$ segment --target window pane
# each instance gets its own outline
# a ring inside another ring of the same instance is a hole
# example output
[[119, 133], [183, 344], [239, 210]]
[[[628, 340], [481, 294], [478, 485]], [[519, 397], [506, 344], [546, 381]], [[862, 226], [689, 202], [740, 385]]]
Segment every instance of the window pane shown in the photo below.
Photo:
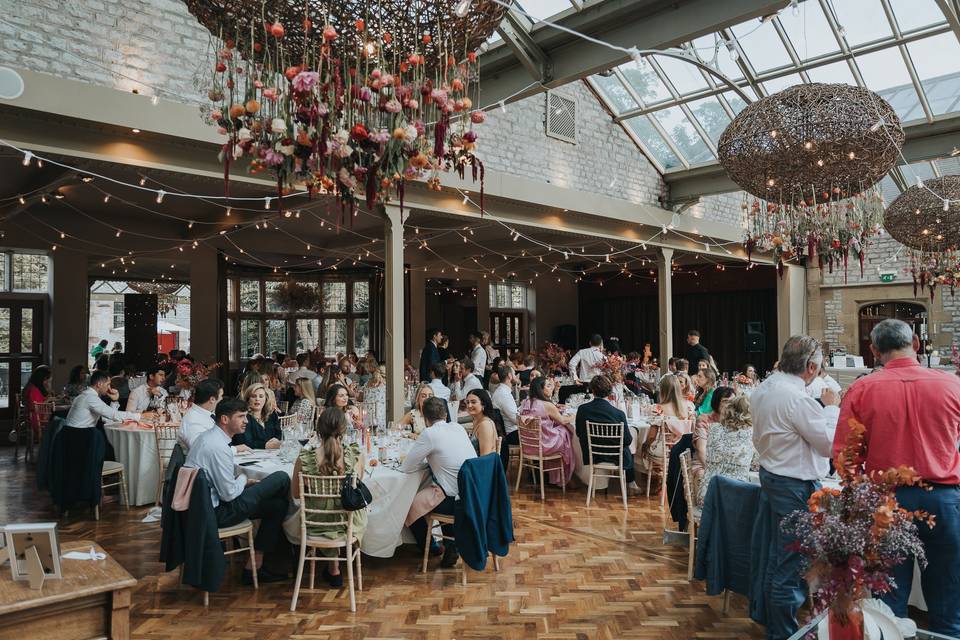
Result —
[[713, 160], [714, 156], [696, 130], [678, 106], [654, 112], [663, 127], [671, 136], [673, 141], [690, 163], [698, 163]]
[[[800, 60], [804, 60], [839, 51], [839, 44], [830, 27], [818, 3], [814, 1], [800, 3], [800, 13], [794, 16], [793, 11], [783, 11], [778, 14], [778, 18]], [[881, 19], [882, 13], [876, 19]]]
[[2, 362], [0, 365], [0, 408], [5, 408], [9, 407], [9, 397], [10, 393], [9, 382], [9, 376], [10, 366], [9, 362]]
[[847, 62], [837, 62], [835, 63], [809, 69], [807, 72], [812, 82], [829, 83], [843, 83], [853, 85], [857, 85]]
[[733, 27], [733, 31], [737, 38], [747, 58], [757, 72], [761, 72], [793, 64], [771, 21], [757, 28], [757, 21], [752, 20]]
[[[307, 288], [312, 289], [315, 294], [318, 288], [318, 283], [314, 282], [301, 282], [300, 284]], [[317, 310], [316, 305], [313, 305], [313, 308], [305, 308], [301, 306], [295, 311], [305, 311], [316, 312]]]
[[625, 121], [629, 128], [637, 136], [648, 152], [665, 170], [682, 165], [680, 161], [649, 121], [647, 116], [639, 116]]
[[369, 281], [358, 281], [353, 283], [353, 299], [352, 304], [354, 312], [367, 312], [369, 309]]
[[[701, 61], [711, 65], [732, 80], [737, 80], [743, 77], [742, 71], [736, 61], [731, 58], [728, 50], [719, 34], [709, 34], [692, 41], [695, 54]], [[716, 59], [713, 58], [716, 51]]]
[[725, 128], [729, 125], [730, 119], [726, 112], [715, 97], [692, 102], [688, 105], [693, 113], [712, 141], [716, 144]]
[[265, 284], [266, 306], [266, 311], [271, 312], [286, 312], [287, 308], [285, 304], [277, 304], [274, 300], [274, 294], [280, 287], [283, 283], [276, 281], [266, 281]]
[[651, 68], [647, 64], [639, 69], [634, 63], [619, 67], [629, 83], [646, 105], [653, 103], [667, 100], [671, 98], [670, 94]]
[[324, 282], [322, 285], [322, 298], [323, 296], [322, 307], [324, 312], [341, 313], [346, 312], [346, 283], [342, 282]]
[[33, 308], [21, 308], [21, 344], [20, 351], [24, 353], [31, 353], [35, 351], [33, 343]]
[[25, 384], [33, 370], [33, 363], [29, 361], [21, 361], [20, 366], [20, 378], [21, 384]]
[[311, 351], [315, 349], [319, 346], [319, 320], [315, 319], [296, 319], [296, 351], [299, 352]]
[[346, 319], [324, 319], [323, 349], [325, 355], [331, 356], [337, 353], [343, 353], [347, 351], [346, 336]]
[[856, 61], [866, 86], [888, 101], [903, 121], [924, 116], [903, 59], [898, 49], [892, 48], [857, 57]]
[[789, 75], [763, 82], [762, 85], [769, 95], [772, 95], [790, 87], [803, 83], [803, 81], [799, 74], [789, 74]]
[[599, 91], [607, 100], [612, 111], [618, 114], [638, 107], [636, 101], [632, 98], [627, 90], [616, 76], [605, 77], [601, 75], [594, 75], [592, 79]]
[[[737, 94], [731, 91], [723, 94], [724, 97], [729, 105], [733, 110], [735, 114], [739, 114], [748, 104]], [[754, 92], [748, 88], [744, 90], [750, 97], [755, 99]]]
[[[880, 0], [845, 0], [832, 3], [839, 26], [843, 27], [846, 33], [846, 40], [849, 45], [854, 47], [865, 43], [892, 37], [892, 32], [883, 10]], [[871, 17], [865, 20], [865, 16]]]
[[538, 21], [550, 18], [555, 15], [571, 8], [572, 4], [567, 0], [521, 0], [518, 4], [525, 14], [526, 13], [535, 25]]
[[231, 312], [236, 310], [236, 301], [234, 297], [234, 292], [235, 280], [231, 278], [227, 278], [226, 290], [227, 310]]
[[369, 349], [369, 321], [366, 319], [358, 319], [354, 321], [354, 351], [361, 355]]
[[261, 311], [260, 288], [260, 284], [259, 280], [240, 280], [240, 307], [241, 311]]
[[656, 62], [660, 65], [669, 81], [681, 95], [691, 93], [695, 91], [707, 88], [707, 82], [697, 67], [687, 62], [664, 56], [656, 56]]
[[228, 360], [236, 362], [238, 359], [235, 347], [234, 329], [235, 325], [233, 318], [227, 320], [228, 344]]
[[0, 307], [0, 352], [6, 353], [10, 352], [10, 307]]
[[0, 254], [0, 291], [7, 291], [7, 281], [6, 274], [7, 262], [7, 258], [5, 254]]
[[249, 358], [258, 353], [262, 353], [260, 342], [260, 320], [242, 319], [240, 326], [240, 358]]
[[937, 5], [935, 0], [891, 0], [891, 6], [901, 33], [909, 32], [924, 27], [945, 22], [945, 17]]
[[917, 41], [907, 45], [909, 52], [934, 115], [939, 115], [957, 110], [958, 88], [957, 73], [960, 69], [960, 44], [952, 32]]
[[267, 342], [266, 349], [267, 353], [271, 353], [276, 350], [284, 354], [287, 350], [287, 320], [270, 319], [266, 321], [266, 338]]
[[124, 327], [125, 318], [124, 311], [124, 303], [123, 299], [113, 301], [113, 328], [120, 328]]
[[522, 285], [512, 285], [511, 290], [511, 308], [524, 308], [525, 306], [524, 296], [525, 290]]
[[44, 255], [28, 254], [14, 254], [12, 257], [13, 291], [48, 291], [48, 257]]

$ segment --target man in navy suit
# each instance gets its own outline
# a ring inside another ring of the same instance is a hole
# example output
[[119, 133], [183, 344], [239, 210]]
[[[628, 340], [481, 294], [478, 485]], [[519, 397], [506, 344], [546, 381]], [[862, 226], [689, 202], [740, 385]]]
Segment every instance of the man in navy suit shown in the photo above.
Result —
[[442, 331], [437, 328], [429, 328], [426, 333], [427, 342], [421, 353], [419, 368], [420, 381], [429, 382], [430, 378], [430, 370], [433, 364], [441, 362], [438, 346], [442, 338]]
[[[587, 421], [607, 424], [622, 423], [624, 431], [622, 456], [626, 482], [631, 494], [640, 491], [635, 482], [634, 461], [629, 448], [632, 442], [632, 436], [627, 424], [627, 420], [624, 412], [618, 409], [607, 399], [612, 391], [612, 384], [608, 376], [600, 374], [593, 377], [589, 384], [589, 391], [595, 397], [589, 402], [581, 405], [577, 408], [576, 421], [576, 432], [581, 444], [584, 465], [590, 464], [586, 425]], [[615, 464], [619, 461], [612, 455], [594, 457], [594, 462], [607, 462]], [[594, 440], [600, 444], [606, 444], [599, 439]]]

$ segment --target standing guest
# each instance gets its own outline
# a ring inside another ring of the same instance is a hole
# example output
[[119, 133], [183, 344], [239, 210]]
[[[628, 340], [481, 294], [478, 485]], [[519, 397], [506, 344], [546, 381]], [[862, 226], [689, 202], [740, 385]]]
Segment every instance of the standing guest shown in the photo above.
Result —
[[434, 364], [430, 367], [430, 380], [429, 385], [432, 389], [435, 397], [438, 397], [446, 401], [450, 399], [451, 393], [450, 389], [443, 383], [443, 378], [446, 373], [446, 366], [442, 361]]
[[290, 407], [289, 414], [297, 416], [297, 422], [301, 433], [312, 432], [314, 429], [314, 418], [316, 414], [317, 406], [313, 385], [310, 379], [304, 377], [297, 379], [293, 385], [293, 390], [296, 400]]
[[468, 336], [468, 344], [470, 348], [468, 353], [468, 357], [472, 362], [472, 370], [481, 374], [483, 373], [487, 364], [487, 354], [483, 347], [481, 334], [477, 331], [473, 331]]
[[140, 412], [162, 408], [168, 393], [164, 387], [165, 373], [159, 365], [154, 365], [146, 370], [146, 383], [130, 391], [126, 406], [126, 412]]
[[480, 369], [474, 370], [479, 377], [479, 375], [493, 372], [495, 368], [493, 364], [494, 359], [500, 357], [500, 351], [493, 345], [489, 331], [480, 331], [481, 335], [481, 343], [487, 356], [485, 368], [482, 373]]
[[242, 440], [249, 423], [246, 404], [233, 398], [219, 401], [215, 409], [216, 428], [207, 430], [194, 439], [185, 463], [187, 467], [202, 469], [206, 474], [211, 486], [211, 497], [219, 528], [231, 527], [247, 519], [258, 519], [260, 523], [255, 540], [255, 566], [248, 564], [243, 573], [242, 580], [244, 584], [252, 584], [254, 570], [259, 582], [278, 582], [286, 579], [286, 575], [275, 574], [262, 568], [263, 553], [274, 551], [282, 533], [283, 520], [287, 513], [290, 488], [290, 478], [285, 471], [276, 471], [259, 481], [235, 473], [234, 454], [229, 445], [231, 441]]
[[[801, 570], [802, 555], [792, 547], [796, 539], [780, 530], [781, 520], [797, 509], [807, 511], [807, 501], [811, 494], [820, 488], [820, 478], [827, 475], [839, 410], [839, 396], [831, 390], [824, 390], [820, 403], [806, 394], [805, 387], [816, 378], [824, 361], [820, 344], [810, 336], [797, 335], [788, 339], [782, 350], [779, 370], [764, 381], [751, 396], [754, 429], [753, 442], [759, 454], [761, 493], [770, 509], [759, 512], [758, 517], [769, 517], [768, 529], [772, 534], [764, 579], [764, 591], [767, 595], [766, 604], [767, 636], [769, 640], [785, 640], [798, 630], [796, 612], [806, 597]], [[756, 524], [754, 530], [760, 530], [762, 525]]]
[[72, 401], [87, 389], [88, 385], [87, 380], [89, 373], [89, 368], [84, 364], [73, 366], [68, 377], [68, 382], [63, 389], [63, 393], [67, 400]]
[[[452, 516], [459, 494], [458, 475], [463, 462], [476, 457], [475, 451], [464, 429], [459, 424], [446, 422], [447, 408], [444, 402], [438, 398], [428, 398], [423, 406], [424, 417], [428, 426], [414, 443], [400, 468], [402, 472], [410, 473], [429, 467], [435, 481], [445, 495], [444, 500], [430, 511]], [[410, 529], [422, 551], [427, 543], [428, 526], [424, 516], [411, 523]], [[452, 567], [457, 563], [458, 553], [456, 543], [452, 540], [447, 542], [441, 563], [442, 567]], [[442, 525], [443, 534], [452, 537], [454, 528], [450, 525]]]
[[754, 453], [752, 438], [752, 417], [750, 411], [750, 403], [747, 397], [741, 395], [724, 400], [720, 407], [719, 420], [709, 424], [703, 437], [693, 439], [693, 445], [702, 474], [694, 472], [695, 477], [700, 477], [696, 499], [697, 504], [702, 506], [709, 483], [713, 476], [719, 475], [747, 482]]
[[427, 329], [427, 341], [421, 353], [419, 368], [419, 376], [421, 381], [430, 381], [430, 368], [435, 364], [442, 361], [438, 348], [438, 346], [442, 338], [442, 333], [440, 329], [434, 328]]
[[618, 337], [614, 336], [609, 336], [607, 343], [607, 353], [611, 354], [620, 355], [621, 351], [620, 343]]
[[[549, 481], [558, 486], [564, 486], [569, 483], [574, 473], [575, 463], [572, 439], [575, 435], [575, 420], [573, 416], [563, 416], [548, 397], [545, 387], [546, 380], [541, 377], [533, 380], [530, 384], [528, 397], [521, 403], [520, 412], [522, 416], [531, 416], [539, 419], [540, 424], [542, 451], [542, 455], [560, 455], [563, 465], [563, 476], [558, 468], [549, 472]], [[535, 456], [541, 455], [532, 445], [525, 453]]]
[[687, 341], [688, 347], [686, 353], [686, 359], [690, 365], [697, 365], [701, 360], [710, 360], [709, 352], [700, 342], [701, 336], [699, 331], [695, 329], [689, 329], [687, 336]]
[[840, 394], [842, 389], [839, 383], [827, 373], [825, 369], [821, 369], [821, 371], [817, 378], [812, 381], [807, 387], [805, 391], [815, 399], [820, 398], [822, 391], [826, 388], [832, 389], [835, 393]]
[[350, 403], [350, 398], [347, 388], [340, 384], [335, 383], [328, 388], [325, 398], [324, 404], [325, 408], [335, 407], [344, 413], [356, 426], [362, 424], [362, 417], [358, 408]]
[[602, 373], [601, 366], [605, 360], [603, 349], [603, 342], [600, 334], [594, 334], [590, 340], [590, 346], [577, 352], [569, 361], [569, 367], [576, 383], [580, 385], [586, 385], [597, 375]]
[[698, 373], [693, 377], [693, 381], [697, 389], [697, 393], [695, 401], [698, 415], [711, 412], [711, 399], [716, 388], [717, 378], [716, 374], [711, 368], [705, 368], [698, 371]]
[[641, 364], [644, 366], [656, 366], [656, 359], [652, 352], [652, 344], [648, 342], [644, 343], [642, 351], [642, 359]]
[[95, 361], [94, 368], [96, 370], [105, 372], [109, 372], [109, 355], [105, 353], [101, 353], [101, 355], [97, 357]]
[[[929, 562], [922, 572], [923, 593], [927, 604], [930, 631], [952, 637], [960, 636], [960, 480], [960, 454], [956, 445], [960, 439], [960, 379], [948, 373], [920, 366], [917, 359], [920, 343], [910, 326], [901, 320], [887, 319], [877, 324], [870, 333], [871, 350], [882, 369], [855, 381], [848, 389], [844, 398], [833, 447], [836, 456], [844, 447], [852, 418], [866, 426], [865, 441], [866, 445], [865, 472], [872, 473], [902, 466], [912, 467], [929, 487], [899, 487], [895, 496], [901, 507], [911, 511], [922, 510], [934, 516], [936, 524], [932, 529], [921, 522], [916, 525]], [[892, 570], [896, 588], [881, 597], [898, 617], [907, 617], [907, 605], [911, 589], [914, 560], [909, 558]]]
[[123, 345], [120, 341], [116, 341], [113, 346], [112, 349], [111, 354], [115, 354], [124, 352], [123, 351]]
[[311, 358], [309, 353], [298, 353], [296, 356], [297, 369], [288, 375], [288, 379], [297, 380], [300, 378], [306, 378], [312, 382], [317, 377], [317, 373], [311, 368], [312, 363]]
[[490, 395], [494, 408], [500, 412], [503, 421], [504, 433], [500, 454], [504, 469], [509, 467], [509, 444], [519, 445], [519, 436], [517, 432], [517, 426], [519, 411], [512, 390], [512, 386], [515, 380], [514, 373], [509, 366], [501, 365], [497, 371], [497, 375], [500, 381], [495, 391]]
[[[291, 485], [291, 495], [294, 500], [300, 499], [299, 488], [299, 477], [301, 473], [317, 476], [332, 476], [355, 475], [358, 481], [362, 479], [364, 471], [362, 451], [358, 443], [342, 444], [349, 424], [345, 413], [334, 408], [328, 408], [321, 413], [316, 425], [317, 445], [302, 447], [294, 468]], [[307, 525], [307, 535], [312, 538], [338, 539], [346, 536], [347, 524], [343, 523], [337, 526]], [[303, 505], [305, 509], [334, 511], [342, 508], [341, 500], [332, 498], [311, 498]], [[327, 562], [322, 575], [332, 589], [344, 586], [339, 562]], [[353, 534], [360, 542], [367, 524], [368, 510], [364, 508], [350, 513]], [[285, 530], [289, 539], [300, 542], [300, 518], [289, 518]], [[334, 558], [338, 553], [338, 548], [318, 548], [319, 554]], [[309, 517], [314, 520], [323, 518]]]
[[454, 390], [461, 387], [464, 376], [463, 364], [460, 360], [455, 360], [447, 366], [448, 382], [447, 387], [449, 395], [449, 400], [462, 400], [463, 398], [454, 396]]
[[[634, 457], [630, 450], [632, 435], [628, 427], [625, 414], [610, 403], [607, 399], [612, 392], [612, 383], [606, 375], [601, 374], [596, 376], [590, 381], [589, 390], [594, 397], [591, 401], [577, 407], [576, 422], [576, 433], [581, 444], [582, 462], [584, 466], [590, 464], [587, 430], [587, 422], [610, 424], [622, 423], [623, 435], [623, 447], [622, 460], [628, 492], [632, 495], [638, 494], [640, 490], [635, 481]], [[614, 464], [619, 462], [615, 454], [594, 456], [593, 463], [608, 462]], [[610, 439], [599, 438], [597, 444], [612, 444], [601, 441]]]
[[91, 359], [95, 362], [104, 352], [106, 350], [109, 343], [107, 339], [103, 339], [92, 348], [90, 352]]
[[440, 341], [437, 345], [439, 357], [441, 362], [446, 362], [450, 356], [449, 351], [449, 336], [444, 333], [441, 337]]
[[242, 398], [247, 407], [247, 424], [244, 430], [234, 438], [233, 444], [238, 445], [244, 444], [253, 449], [278, 449], [281, 445], [282, 434], [280, 429], [279, 416], [276, 410], [276, 403], [272, 392], [261, 383], [257, 383], [247, 387]]
[[478, 388], [470, 391], [466, 397], [466, 410], [472, 421], [472, 434], [470, 439], [479, 457], [496, 451], [496, 443], [498, 431], [496, 423], [496, 416], [490, 395], [483, 389]]
[[414, 406], [404, 416], [400, 421], [400, 425], [410, 425], [415, 434], [421, 434], [426, 427], [426, 423], [423, 414], [423, 405], [428, 398], [434, 397], [434, 393], [432, 388], [429, 384], [421, 382], [417, 387], [414, 394]]
[[38, 365], [32, 372], [22, 391], [25, 408], [29, 417], [35, 440], [39, 442], [41, 427], [38, 414], [37, 405], [46, 402], [50, 392], [50, 386], [52, 378], [52, 373], [49, 367], [45, 365]]
[[475, 389], [482, 389], [482, 381], [477, 377], [473, 360], [466, 358], [460, 364], [461, 376], [459, 380], [451, 379], [451, 383], [449, 387], [451, 394], [451, 398], [461, 400], [465, 399], [468, 393]]

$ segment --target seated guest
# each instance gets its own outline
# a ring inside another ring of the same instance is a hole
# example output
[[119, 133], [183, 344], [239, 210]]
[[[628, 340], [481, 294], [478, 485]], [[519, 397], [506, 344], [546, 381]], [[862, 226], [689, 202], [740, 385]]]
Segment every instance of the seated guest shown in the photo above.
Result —
[[[465, 431], [459, 424], [446, 422], [447, 408], [445, 401], [435, 397], [426, 399], [423, 406], [424, 418], [428, 426], [414, 443], [400, 468], [402, 472], [410, 473], [429, 467], [435, 482], [446, 496], [432, 511], [453, 516], [455, 503], [459, 495], [458, 475], [464, 460], [476, 458], [476, 453]], [[428, 525], [424, 516], [411, 523], [410, 529], [422, 551], [427, 543]], [[455, 542], [447, 541], [441, 565], [445, 567], [452, 567], [457, 563], [458, 553]], [[443, 534], [453, 536], [453, 526], [443, 525]]]
[[715, 474], [747, 482], [754, 453], [752, 421], [749, 400], [746, 396], [741, 395], [724, 399], [720, 405], [719, 421], [710, 422], [703, 437], [694, 437], [693, 442], [697, 460], [702, 471], [694, 471], [694, 477], [700, 477], [696, 498], [697, 504], [702, 506], [710, 480]]
[[[610, 403], [607, 398], [612, 392], [612, 384], [609, 378], [605, 375], [600, 374], [593, 377], [589, 385], [589, 391], [595, 397], [589, 402], [579, 405], [576, 416], [576, 433], [580, 441], [584, 466], [590, 463], [586, 421], [607, 424], [621, 423], [623, 427], [623, 449], [622, 458], [628, 490], [631, 494], [638, 494], [640, 490], [635, 481], [634, 457], [629, 448], [632, 441], [631, 431], [627, 427], [627, 420], [625, 414]], [[594, 457], [594, 462], [608, 462], [614, 464], [620, 462], [614, 456], [600, 456]]]
[[[531, 416], [539, 419], [540, 424], [542, 451], [543, 456], [559, 454], [563, 463], [563, 477], [558, 468], [549, 472], [549, 482], [562, 487], [569, 482], [573, 475], [575, 464], [572, 438], [575, 434], [574, 416], [562, 416], [556, 406], [550, 401], [545, 388], [546, 380], [541, 377], [531, 380], [528, 397], [521, 403], [520, 410], [521, 416]], [[524, 453], [535, 456], [540, 454], [532, 445], [528, 450], [525, 446]]]
[[[190, 447], [199, 435], [216, 426], [214, 410], [219, 401], [223, 398], [223, 384], [220, 380], [208, 378], [199, 382], [196, 386], [194, 392], [193, 404], [183, 415], [177, 437], [179, 443], [184, 452], [188, 452]], [[233, 448], [238, 452], [248, 452], [252, 449], [245, 445], [238, 445]]]
[[350, 399], [347, 388], [340, 384], [333, 384], [328, 389], [325, 397], [324, 408], [335, 407], [344, 413], [355, 425], [360, 425], [362, 421], [362, 417], [358, 408], [350, 403]]
[[504, 433], [500, 453], [504, 469], [509, 468], [509, 444], [519, 445], [519, 436], [517, 432], [517, 423], [519, 415], [519, 410], [512, 392], [512, 386], [515, 380], [514, 372], [508, 365], [501, 365], [496, 372], [500, 382], [491, 396], [494, 408], [499, 411], [503, 421]]
[[94, 370], [106, 372], [109, 372], [109, 354], [104, 353], [97, 357], [94, 366]]
[[23, 390], [23, 400], [25, 408], [29, 417], [35, 440], [39, 442], [41, 427], [37, 410], [37, 405], [46, 402], [50, 392], [50, 384], [53, 376], [50, 368], [45, 365], [38, 365], [32, 372]]
[[316, 372], [311, 367], [311, 358], [309, 353], [298, 353], [296, 359], [297, 369], [288, 375], [288, 380], [292, 380], [296, 381], [300, 378], [307, 378], [312, 382], [317, 376]]
[[[364, 461], [361, 449], [358, 443], [343, 444], [343, 438], [349, 425], [345, 413], [334, 408], [327, 408], [320, 415], [316, 423], [316, 443], [302, 448], [294, 468], [291, 486], [291, 494], [294, 500], [299, 500], [299, 477], [301, 473], [317, 476], [330, 476], [355, 475], [358, 481], [362, 479], [364, 471]], [[340, 524], [335, 526], [307, 525], [307, 536], [333, 539], [346, 536], [347, 524]], [[326, 563], [322, 576], [333, 589], [344, 586], [339, 562]], [[308, 509], [319, 510], [341, 510], [342, 505], [339, 499], [310, 498], [304, 506]], [[351, 512], [353, 535], [360, 540], [366, 527], [368, 516], [367, 508]], [[289, 540], [295, 544], [300, 542], [300, 517], [286, 519], [284, 529]], [[319, 548], [318, 553], [330, 557], [338, 555], [338, 549]], [[312, 515], [308, 518], [313, 521], [326, 519], [321, 515]], [[339, 516], [331, 519], [339, 520]]]
[[430, 377], [429, 385], [434, 392], [434, 396], [449, 401], [451, 393], [449, 388], [443, 384], [443, 379], [446, 373], [446, 365], [442, 362], [432, 364], [429, 369]]
[[[749, 381], [747, 384], [754, 385], [759, 384], [760, 381], [755, 366], [751, 364], [747, 364], [746, 363], [743, 376]], [[839, 393], [839, 384], [837, 390]]]
[[111, 386], [118, 391], [120, 405], [125, 407], [129, 398], [130, 392], [129, 381], [131, 376], [135, 375], [135, 371], [132, 365], [125, 365], [121, 359], [111, 361], [109, 372], [111, 379]]
[[467, 414], [472, 418], [472, 434], [470, 439], [475, 449], [480, 456], [495, 452], [498, 433], [494, 408], [489, 394], [484, 389], [473, 389], [467, 395], [465, 402]]
[[239, 392], [240, 397], [243, 397], [247, 389], [254, 384], [263, 384], [263, 377], [259, 371], [255, 370], [248, 370], [243, 376], [240, 383]]
[[695, 414], [695, 408], [693, 403], [684, 397], [679, 376], [668, 374], [661, 378], [659, 389], [660, 402], [655, 407], [654, 411], [665, 419], [664, 423], [668, 428], [666, 434], [666, 439], [668, 443], [672, 444], [682, 435], [687, 432], [688, 427], [680, 427], [679, 423], [694, 418]]
[[88, 388], [87, 378], [90, 372], [85, 364], [73, 366], [68, 377], [68, 382], [63, 389], [63, 394], [68, 401], [72, 401]]
[[717, 384], [717, 376], [710, 367], [700, 369], [693, 379], [695, 385], [697, 389], [697, 393], [695, 402], [697, 414], [709, 413], [711, 409], [710, 402]]
[[475, 389], [482, 389], [483, 385], [474, 368], [474, 363], [471, 359], [467, 358], [460, 363], [460, 370], [462, 373], [459, 379], [455, 380], [452, 374], [449, 387], [451, 395], [451, 399], [464, 400], [469, 392]]
[[463, 397], [454, 397], [453, 393], [454, 389], [462, 385], [462, 381], [464, 376], [463, 363], [457, 360], [453, 360], [447, 367], [447, 389], [450, 395], [448, 400], [463, 400]]
[[273, 551], [281, 535], [283, 522], [287, 513], [290, 487], [290, 477], [281, 469], [258, 481], [235, 473], [234, 453], [229, 446], [232, 440], [241, 439], [249, 424], [246, 403], [231, 398], [220, 401], [215, 408], [216, 428], [206, 430], [194, 439], [185, 463], [187, 467], [202, 469], [206, 474], [211, 487], [211, 497], [219, 528], [234, 526], [246, 519], [261, 520], [254, 543], [256, 567], [247, 565], [242, 576], [243, 584], [252, 584], [252, 572], [256, 569], [259, 582], [275, 582], [285, 580], [286, 576], [273, 573], [262, 569], [263, 553]]
[[282, 434], [280, 428], [279, 418], [273, 393], [261, 383], [257, 383], [248, 387], [243, 396], [248, 411], [246, 428], [234, 437], [234, 445], [246, 445], [252, 449], [278, 449], [281, 445]]
[[127, 412], [140, 412], [148, 410], [155, 410], [163, 407], [168, 393], [164, 387], [165, 373], [159, 365], [154, 365], [146, 370], [146, 383], [130, 391], [126, 407]]
[[487, 390], [492, 395], [500, 383], [498, 372], [501, 366], [504, 362], [503, 358], [498, 356], [493, 359], [493, 368], [489, 371], [489, 375], [487, 379]]
[[423, 416], [423, 406], [425, 401], [429, 398], [434, 397], [433, 389], [429, 384], [421, 383], [417, 387], [414, 396], [414, 406], [400, 421], [400, 425], [411, 425], [414, 433], [419, 434], [427, 427]]
[[[129, 412], [119, 410], [118, 393], [110, 386], [110, 378], [106, 372], [96, 371], [90, 376], [89, 386], [73, 400], [65, 421], [65, 426], [76, 428], [94, 428], [101, 418], [112, 421], [135, 420], [140, 420], [142, 416], [149, 416], [151, 412]], [[101, 400], [101, 396], [105, 396], [111, 399], [111, 405], [107, 404]]]
[[[378, 364], [370, 373], [360, 391], [360, 396], [363, 402], [375, 402], [386, 405], [386, 383], [380, 366]], [[373, 359], [372, 363], [377, 363]]]
[[517, 372], [520, 384], [525, 387], [530, 385], [530, 373], [536, 369], [537, 359], [532, 353], [522, 359], [522, 366], [517, 369]]
[[314, 429], [314, 416], [316, 415], [317, 405], [313, 385], [310, 379], [304, 377], [296, 380], [293, 386], [293, 390], [294, 394], [297, 399], [289, 408], [288, 415], [297, 415], [297, 422], [301, 432], [312, 432]]
[[675, 363], [676, 371], [679, 373], [684, 373], [689, 374], [689, 363], [686, 359], [682, 358], [676, 358]]
[[365, 386], [374, 372], [379, 369], [379, 364], [375, 358], [368, 357], [363, 360], [361, 364], [361, 372], [358, 379], [358, 384], [361, 388]]
[[668, 360], [668, 372], [673, 374], [677, 373], [676, 361], [679, 360], [675, 357], [670, 357]]
[[339, 359], [338, 363], [338, 367], [334, 367], [334, 382], [343, 386], [347, 390], [348, 394], [351, 398], [355, 397], [359, 377], [354, 371], [353, 362], [346, 356]]

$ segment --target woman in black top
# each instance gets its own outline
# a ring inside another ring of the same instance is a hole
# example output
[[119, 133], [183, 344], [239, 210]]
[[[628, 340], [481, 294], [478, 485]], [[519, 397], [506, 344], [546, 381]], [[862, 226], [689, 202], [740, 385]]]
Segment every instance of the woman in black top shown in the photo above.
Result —
[[249, 385], [243, 394], [243, 398], [248, 408], [247, 425], [244, 433], [234, 436], [232, 445], [244, 444], [253, 449], [278, 449], [281, 445], [282, 435], [274, 394], [261, 383]]

